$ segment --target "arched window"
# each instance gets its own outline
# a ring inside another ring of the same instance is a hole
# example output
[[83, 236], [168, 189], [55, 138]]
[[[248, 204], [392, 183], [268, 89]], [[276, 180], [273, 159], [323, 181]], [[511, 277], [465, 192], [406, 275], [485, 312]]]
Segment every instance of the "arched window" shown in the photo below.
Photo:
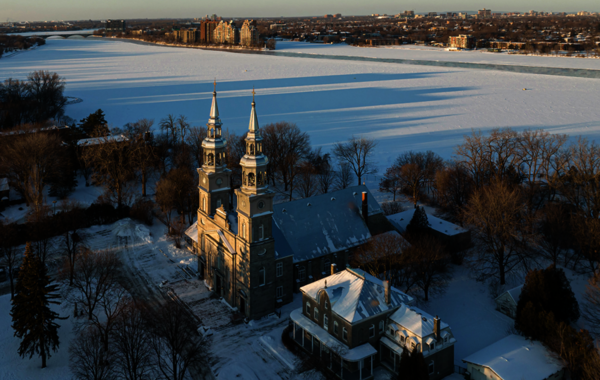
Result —
[[203, 204], [202, 208], [205, 213], [207, 211], [206, 204], [206, 197], [203, 197]]
[[241, 232], [242, 234], [242, 238], [246, 238], [246, 227], [245, 223], [242, 223], [242, 228]]
[[323, 329], [327, 331], [328, 331], [328, 319], [327, 315], [324, 314], [323, 321]]
[[253, 155], [254, 155], [254, 144], [250, 144], [250, 154]]
[[214, 163], [214, 156], [211, 152], [209, 155], [208, 153], [208, 163], [209, 165], [213, 165]]
[[249, 173], [248, 176], [248, 186], [255, 186], [255, 177], [254, 173]]

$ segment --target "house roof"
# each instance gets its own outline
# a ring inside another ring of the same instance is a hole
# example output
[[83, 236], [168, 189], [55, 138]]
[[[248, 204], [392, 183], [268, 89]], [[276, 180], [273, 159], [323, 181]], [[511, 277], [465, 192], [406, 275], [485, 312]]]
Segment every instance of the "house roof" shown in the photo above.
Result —
[[93, 138], [81, 139], [77, 141], [77, 145], [80, 146], [90, 146], [102, 144], [110, 142], [120, 142], [129, 141], [129, 139], [123, 135], [119, 135], [117, 136], [109, 136], [105, 137]]
[[[414, 306], [402, 305], [399, 309], [390, 316], [390, 320], [391, 320], [397, 323], [421, 338], [425, 337], [434, 333], [434, 317]], [[440, 321], [440, 330], [441, 330], [450, 326], [446, 322]]]
[[198, 224], [196, 220], [185, 232], [185, 234], [198, 244]]
[[563, 368], [563, 364], [557, 359], [538, 341], [530, 341], [523, 337], [515, 335], [509, 335], [509, 336], [467, 357], [462, 361], [490, 368], [503, 380], [519, 380], [523, 379], [534, 380], [541, 380], [546, 379]]
[[[427, 214], [428, 221], [430, 225], [430, 228], [434, 230], [449, 236], [455, 235], [466, 232], [467, 230], [459, 226], [442, 219], [436, 217], [430, 214]], [[406, 231], [406, 228], [413, 216], [415, 209], [412, 209], [399, 213], [387, 216], [388, 220], [402, 233]]]
[[518, 303], [523, 285], [521, 285], [506, 291], [498, 296], [496, 299], [497, 300], [501, 297], [507, 294], [512, 298], [516, 305]]
[[392, 287], [391, 288], [390, 306], [385, 303], [384, 289], [382, 281], [359, 269], [347, 269], [299, 288], [301, 291], [317, 301], [320, 289], [326, 291], [330, 301], [332, 311], [350, 323], [354, 323], [361, 320], [400, 306], [405, 303], [411, 303], [413, 298]]
[[381, 213], [382, 211], [378, 203], [365, 186], [362, 185], [290, 202], [274, 205], [273, 219], [278, 228], [292, 250], [294, 255], [294, 263], [312, 259], [327, 254], [342, 251], [359, 245], [367, 241], [371, 236], [367, 225], [361, 215], [362, 191], [368, 192], [368, 215]]

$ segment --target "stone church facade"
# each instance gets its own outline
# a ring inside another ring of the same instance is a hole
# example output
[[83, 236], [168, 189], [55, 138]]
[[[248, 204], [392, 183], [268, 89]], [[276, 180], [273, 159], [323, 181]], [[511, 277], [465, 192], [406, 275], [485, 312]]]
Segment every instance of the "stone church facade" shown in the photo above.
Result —
[[370, 240], [371, 236], [393, 229], [376, 201], [365, 186], [358, 186], [295, 201], [273, 205], [274, 194], [267, 184], [268, 157], [263, 150], [263, 142], [256, 112], [256, 104], [253, 98], [247, 136], [245, 141], [246, 151], [240, 162], [242, 169], [242, 186], [235, 191], [236, 208], [231, 203], [231, 170], [226, 167], [227, 141], [222, 138], [222, 124], [219, 114], [216, 89], [214, 90], [206, 138], [203, 142], [203, 166], [197, 170], [199, 175], [199, 205], [197, 222], [185, 232], [198, 257], [199, 271], [208, 287], [246, 318], [257, 319], [274, 312], [281, 306], [292, 301], [294, 292], [298, 292], [300, 287], [328, 275], [332, 263], [340, 270], [346, 269], [351, 251]]

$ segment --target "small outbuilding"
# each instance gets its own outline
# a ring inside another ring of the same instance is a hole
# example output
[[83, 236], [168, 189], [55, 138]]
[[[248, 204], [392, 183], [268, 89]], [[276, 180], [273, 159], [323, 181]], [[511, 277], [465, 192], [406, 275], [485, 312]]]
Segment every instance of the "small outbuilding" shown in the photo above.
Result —
[[564, 378], [564, 364], [544, 347], [541, 342], [528, 340], [522, 336], [510, 335], [505, 338], [473, 354], [462, 360], [466, 364], [472, 380], [559, 380]]
[[514, 319], [516, 318], [517, 305], [518, 303], [523, 285], [520, 285], [501, 294], [495, 299], [496, 305], [496, 309], [502, 313]]

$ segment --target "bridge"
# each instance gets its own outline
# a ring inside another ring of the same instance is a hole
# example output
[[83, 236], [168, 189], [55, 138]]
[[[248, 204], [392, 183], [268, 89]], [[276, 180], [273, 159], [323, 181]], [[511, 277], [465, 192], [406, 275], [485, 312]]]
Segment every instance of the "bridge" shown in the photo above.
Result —
[[86, 38], [94, 35], [93, 34], [92, 32], [85, 32], [83, 33], [62, 34], [58, 33], [54, 34], [49, 34], [31, 35], [26, 37], [35, 38], [41, 38], [46, 39], [52, 37], [60, 37], [64, 39], [67, 39], [71, 37], [79, 37]]

